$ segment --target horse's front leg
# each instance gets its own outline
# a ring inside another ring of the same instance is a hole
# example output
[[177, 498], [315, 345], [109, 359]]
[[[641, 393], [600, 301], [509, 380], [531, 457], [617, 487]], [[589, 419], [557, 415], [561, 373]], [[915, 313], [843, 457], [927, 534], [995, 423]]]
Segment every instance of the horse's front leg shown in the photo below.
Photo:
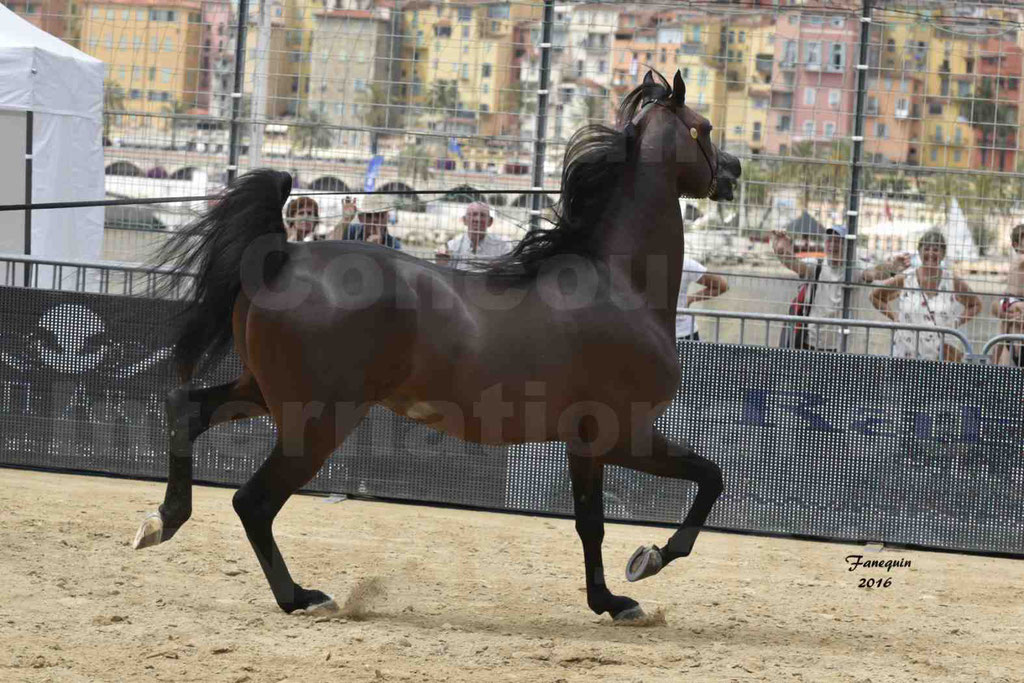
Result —
[[624, 596], [618, 596], [611, 593], [605, 582], [602, 557], [602, 545], [604, 534], [603, 489], [603, 464], [594, 458], [569, 454], [568, 458], [574, 503], [575, 525], [583, 546], [586, 578], [587, 604], [597, 614], [608, 612], [616, 621], [636, 619], [644, 616], [644, 612], [636, 601]]
[[638, 548], [627, 563], [626, 576], [629, 581], [635, 581], [654, 575], [673, 560], [688, 556], [701, 529], [723, 489], [723, 481], [720, 467], [709, 459], [697, 454], [694, 448], [686, 443], [678, 444], [669, 440], [657, 430], [652, 429], [649, 452], [625, 451], [615, 452], [604, 459], [609, 463], [658, 476], [695, 481], [698, 487], [696, 496], [688, 512], [677, 530], [663, 547], [649, 545]]

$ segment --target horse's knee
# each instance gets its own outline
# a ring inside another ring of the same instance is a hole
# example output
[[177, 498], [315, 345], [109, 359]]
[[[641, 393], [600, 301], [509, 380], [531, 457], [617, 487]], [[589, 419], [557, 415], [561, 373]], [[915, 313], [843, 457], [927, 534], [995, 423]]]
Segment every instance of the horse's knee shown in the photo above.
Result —
[[272, 523], [278, 512], [282, 506], [273, 504], [266, 497], [253, 489], [250, 484], [246, 484], [236, 491], [232, 499], [233, 508], [243, 522], [243, 525], [250, 523]]

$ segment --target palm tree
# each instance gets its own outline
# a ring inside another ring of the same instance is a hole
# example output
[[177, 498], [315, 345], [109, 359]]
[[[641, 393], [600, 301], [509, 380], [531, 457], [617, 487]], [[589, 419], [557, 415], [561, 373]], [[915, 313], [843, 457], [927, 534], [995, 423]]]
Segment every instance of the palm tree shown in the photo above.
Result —
[[425, 181], [429, 181], [430, 157], [430, 150], [425, 146], [419, 143], [414, 143], [403, 147], [399, 155], [398, 162], [399, 174], [404, 177], [409, 177], [413, 183], [420, 177]]
[[170, 149], [176, 149], [176, 133], [179, 126], [181, 116], [187, 114], [193, 108], [192, 105], [180, 100], [175, 100], [164, 106], [163, 113], [170, 115], [169, 125], [171, 133], [171, 140]]
[[113, 118], [116, 116], [119, 123], [121, 115], [112, 113], [113, 112], [119, 112], [124, 110], [125, 92], [121, 86], [112, 80], [104, 79], [104, 98], [103, 107], [104, 111], [103, 124], [103, 132], [104, 142], [108, 141], [110, 137], [110, 128]]
[[324, 116], [318, 109], [307, 109], [297, 119], [296, 123], [290, 129], [293, 149], [307, 148], [307, 157], [312, 156], [313, 149], [326, 147], [330, 145], [332, 137], [331, 132], [325, 125]]
[[363, 124], [371, 129], [370, 136], [371, 155], [377, 155], [378, 141], [381, 129], [388, 130], [401, 127], [398, 121], [394, 120], [397, 110], [392, 110], [389, 94], [390, 90], [387, 84], [374, 83], [370, 85], [369, 93], [364, 102]]

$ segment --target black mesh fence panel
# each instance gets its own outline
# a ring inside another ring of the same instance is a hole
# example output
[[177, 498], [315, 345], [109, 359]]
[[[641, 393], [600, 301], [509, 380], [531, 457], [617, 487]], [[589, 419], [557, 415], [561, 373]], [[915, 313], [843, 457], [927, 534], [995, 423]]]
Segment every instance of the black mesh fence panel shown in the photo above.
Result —
[[[678, 347], [683, 371], [680, 392], [659, 423], [670, 438], [687, 440], [724, 469], [725, 490], [708, 523], [720, 528], [1024, 555], [1024, 417], [1021, 412], [1024, 373], [1010, 368], [684, 342]], [[175, 382], [169, 363], [169, 318], [179, 303], [132, 298], [0, 287], [5, 324], [0, 335], [0, 464], [160, 478], [166, 476], [166, 440], [163, 398]], [[546, 513], [572, 513], [570, 487], [562, 444], [535, 444], [493, 447], [464, 443], [375, 407], [307, 488], [313, 490]], [[275, 439], [272, 423], [262, 418], [215, 427], [198, 439], [195, 451], [196, 480], [240, 485], [267, 455]], [[609, 466], [605, 476], [605, 509], [609, 519], [678, 522], [692, 499], [695, 486]], [[204, 380], [212, 383], [229, 380], [240, 368], [232, 356]]]

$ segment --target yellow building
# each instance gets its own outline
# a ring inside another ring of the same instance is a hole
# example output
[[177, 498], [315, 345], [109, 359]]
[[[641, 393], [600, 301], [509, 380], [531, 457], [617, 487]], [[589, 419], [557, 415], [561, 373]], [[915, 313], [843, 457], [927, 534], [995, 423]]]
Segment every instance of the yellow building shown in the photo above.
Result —
[[724, 141], [729, 148], [747, 152], [759, 153], [764, 148], [771, 91], [770, 83], [774, 56], [773, 34], [774, 26], [769, 18], [758, 16], [740, 16], [731, 20], [720, 29], [721, 51], [724, 61], [725, 94], [724, 121], [725, 127], [719, 139]]
[[[105, 0], [94, 2], [87, 0], [81, 4], [81, 50], [105, 62], [107, 68], [106, 79], [122, 89], [124, 100], [120, 105], [127, 111], [149, 114], [163, 114], [172, 109], [183, 110], [196, 106], [201, 29], [199, 0], [175, 0], [164, 2], [149, 0]], [[131, 117], [130, 125], [151, 126], [154, 122], [146, 117]], [[169, 126], [172, 119], [160, 119], [163, 126]]]
[[397, 77], [405, 88], [403, 98], [414, 108], [413, 115], [425, 129], [459, 134], [500, 135], [512, 133], [513, 123], [521, 105], [521, 96], [512, 64], [516, 47], [512, 38], [517, 22], [539, 19], [541, 9], [539, 5], [486, 0], [465, 0], [457, 5], [430, 0], [408, 2], [402, 9], [402, 32], [401, 66]]
[[977, 39], [961, 32], [949, 31], [936, 24], [936, 28], [907, 28], [902, 46], [899, 41], [901, 36], [887, 38], [883, 63], [895, 44], [896, 52], [910, 50], [909, 59], [913, 60], [909, 67], [924, 72], [926, 100], [921, 112], [921, 134], [922, 150], [920, 162], [922, 166], [950, 168], [969, 168], [971, 164], [971, 151], [975, 135], [967, 119], [961, 117], [961, 102], [972, 97], [977, 64]]

